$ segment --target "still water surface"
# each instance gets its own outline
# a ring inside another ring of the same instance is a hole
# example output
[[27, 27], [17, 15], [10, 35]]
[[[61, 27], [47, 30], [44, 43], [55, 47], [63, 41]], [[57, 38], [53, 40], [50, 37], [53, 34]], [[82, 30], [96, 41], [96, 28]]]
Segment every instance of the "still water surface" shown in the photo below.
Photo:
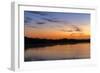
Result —
[[25, 49], [24, 56], [24, 60], [27, 61], [35, 61], [50, 60], [56, 60], [71, 59], [81, 59], [90, 58], [90, 43], [80, 43], [78, 44], [68, 44], [60, 45], [50, 46], [38, 48], [33, 48], [35, 47], [32, 48], [28, 48], [26, 51]]

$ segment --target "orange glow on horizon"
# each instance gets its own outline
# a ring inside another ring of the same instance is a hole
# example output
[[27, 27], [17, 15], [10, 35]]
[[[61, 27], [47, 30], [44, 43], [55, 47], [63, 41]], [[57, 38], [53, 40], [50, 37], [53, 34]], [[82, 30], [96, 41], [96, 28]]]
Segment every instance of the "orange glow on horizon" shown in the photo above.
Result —
[[[78, 31], [66, 32], [59, 30], [48, 28], [46, 28], [42, 29], [44, 28], [39, 29], [35, 29], [31, 27], [25, 26], [24, 31], [25, 33], [23, 34], [27, 37], [34, 38], [47, 39], [65, 39], [63, 38], [68, 39], [89, 39], [90, 37], [90, 30], [89, 25], [85, 25], [83, 26], [79, 26], [82, 31]], [[65, 28], [63, 29], [65, 29], [69, 28], [67, 27]]]
[[89, 39], [90, 38], [90, 34], [88, 33], [74, 33], [76, 32], [72, 33], [62, 32], [58, 31], [54, 32], [50, 31], [52, 32], [45, 31], [35, 32], [37, 31], [30, 32], [26, 31], [25, 34], [26, 36], [27, 34], [27, 37], [35, 38], [46, 39], [65, 39], [63, 38], [70, 39]]

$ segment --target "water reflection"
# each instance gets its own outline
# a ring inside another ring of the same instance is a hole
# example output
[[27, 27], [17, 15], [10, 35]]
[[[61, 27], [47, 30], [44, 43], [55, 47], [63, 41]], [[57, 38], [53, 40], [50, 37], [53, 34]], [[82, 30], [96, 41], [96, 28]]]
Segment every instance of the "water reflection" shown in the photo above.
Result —
[[37, 48], [27, 48], [29, 49], [25, 50], [24, 55], [25, 61], [34, 61], [49, 60], [56, 60], [71, 59], [77, 59], [90, 58], [90, 43], [80, 43], [78, 44], [71, 44], [57, 45], [50, 46]]

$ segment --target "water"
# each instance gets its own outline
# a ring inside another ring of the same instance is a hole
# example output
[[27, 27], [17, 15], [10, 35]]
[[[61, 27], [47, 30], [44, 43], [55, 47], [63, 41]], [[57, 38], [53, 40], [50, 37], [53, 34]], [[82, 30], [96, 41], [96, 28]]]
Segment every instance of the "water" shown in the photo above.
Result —
[[76, 44], [67, 44], [61, 45], [49, 46], [38, 48], [36, 48], [32, 47], [34, 48], [29, 48], [25, 50], [24, 55], [24, 60], [27, 61], [35, 61], [50, 60], [60, 60], [67, 59], [65, 60], [70, 59], [83, 59], [90, 58], [90, 43], [80, 43]]

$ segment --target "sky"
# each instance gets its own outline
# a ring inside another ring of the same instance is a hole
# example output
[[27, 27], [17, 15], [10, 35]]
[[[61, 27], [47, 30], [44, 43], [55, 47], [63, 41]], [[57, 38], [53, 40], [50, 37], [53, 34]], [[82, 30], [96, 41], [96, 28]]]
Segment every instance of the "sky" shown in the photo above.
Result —
[[90, 37], [90, 14], [86, 13], [70, 13], [64, 12], [66, 13], [62, 12], [51, 12], [35, 11], [24, 11], [24, 27], [25, 37], [37, 38], [46, 39], [65, 39], [63, 38], [70, 39], [89, 39]]

